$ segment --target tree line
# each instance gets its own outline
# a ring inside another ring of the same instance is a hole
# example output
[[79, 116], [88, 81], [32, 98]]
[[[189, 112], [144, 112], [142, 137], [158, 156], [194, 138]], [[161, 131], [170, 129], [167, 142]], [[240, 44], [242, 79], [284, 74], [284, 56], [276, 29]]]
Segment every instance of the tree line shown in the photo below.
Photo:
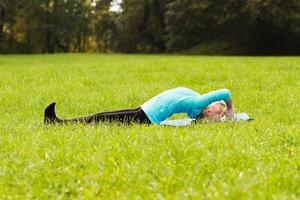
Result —
[[0, 0], [0, 53], [45, 53], [68, 52], [114, 52], [137, 53], [152, 53], [183, 52], [189, 49], [197, 47], [201, 48], [211, 44], [228, 44], [224, 47], [240, 53], [251, 54], [300, 54], [300, 0], [294, 0], [157, 0], [123, 0], [120, 5], [121, 9], [117, 12], [111, 10], [112, 0]]

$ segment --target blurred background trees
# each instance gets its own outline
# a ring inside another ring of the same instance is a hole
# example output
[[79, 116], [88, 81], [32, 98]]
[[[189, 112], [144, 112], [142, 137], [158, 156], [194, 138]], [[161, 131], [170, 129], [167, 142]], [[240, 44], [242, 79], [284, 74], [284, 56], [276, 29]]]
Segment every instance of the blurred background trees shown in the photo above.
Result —
[[0, 53], [45, 53], [68, 52], [114, 52], [137, 53], [162, 53], [166, 52], [228, 54], [300, 54], [300, 0], [166, 0], [27, 0], [0, 0]]

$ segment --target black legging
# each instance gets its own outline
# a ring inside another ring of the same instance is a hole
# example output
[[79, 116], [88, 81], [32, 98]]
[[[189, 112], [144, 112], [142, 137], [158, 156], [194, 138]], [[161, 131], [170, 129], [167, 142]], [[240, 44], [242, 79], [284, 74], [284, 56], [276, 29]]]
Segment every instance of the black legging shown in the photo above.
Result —
[[45, 110], [45, 116], [44, 120], [45, 124], [52, 123], [57, 123], [61, 124], [68, 123], [76, 123], [95, 124], [101, 122], [117, 122], [129, 124], [130, 123], [151, 124], [151, 122], [144, 112], [141, 107], [134, 109], [119, 110], [110, 112], [103, 112], [93, 115], [86, 117], [81, 117], [72, 119], [68, 119], [64, 120], [57, 118], [55, 112], [55, 103], [51, 103]]

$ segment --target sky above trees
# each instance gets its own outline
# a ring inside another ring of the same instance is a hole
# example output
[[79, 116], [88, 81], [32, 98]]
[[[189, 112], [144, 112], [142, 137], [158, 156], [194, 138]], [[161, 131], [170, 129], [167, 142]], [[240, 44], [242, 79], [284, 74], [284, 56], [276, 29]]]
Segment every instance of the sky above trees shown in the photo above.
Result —
[[123, 0], [113, 0], [111, 3], [110, 11], [113, 12], [121, 12], [122, 10], [122, 5], [121, 7], [122, 1]]

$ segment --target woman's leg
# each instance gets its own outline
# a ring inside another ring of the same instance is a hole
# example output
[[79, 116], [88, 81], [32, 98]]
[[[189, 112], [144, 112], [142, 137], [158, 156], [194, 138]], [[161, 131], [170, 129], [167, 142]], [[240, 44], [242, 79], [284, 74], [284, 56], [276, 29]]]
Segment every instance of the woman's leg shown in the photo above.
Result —
[[114, 121], [124, 123], [130, 123], [134, 122], [139, 123], [150, 124], [151, 122], [150, 121], [144, 112], [140, 107], [135, 109], [131, 109], [121, 110], [109, 112], [104, 112], [93, 115], [87, 117], [83, 117], [65, 120], [62, 120], [56, 117], [55, 110], [55, 103], [52, 103], [46, 108], [45, 113], [45, 118], [44, 122], [47, 124], [48, 123], [61, 123], [59, 124], [68, 123], [80, 123], [93, 124], [101, 122], [110, 122]]

